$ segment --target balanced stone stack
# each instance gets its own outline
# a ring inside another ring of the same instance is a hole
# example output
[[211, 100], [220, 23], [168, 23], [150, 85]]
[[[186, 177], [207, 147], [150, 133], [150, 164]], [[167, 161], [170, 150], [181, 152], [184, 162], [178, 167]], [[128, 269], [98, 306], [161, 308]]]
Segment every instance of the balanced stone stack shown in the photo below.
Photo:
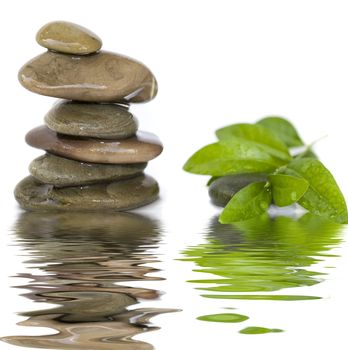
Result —
[[23, 66], [19, 73], [19, 79], [22, 85], [30, 91], [43, 95], [61, 98], [45, 116], [45, 124], [30, 131], [26, 137], [26, 142], [30, 145], [48, 152], [34, 160], [29, 167], [31, 175], [22, 180], [15, 189], [15, 196], [22, 208], [30, 210], [127, 210], [142, 206], [154, 201], [158, 196], [159, 189], [156, 180], [142, 173], [148, 162], [162, 153], [162, 146], [158, 138], [153, 134], [138, 131], [138, 122], [129, 110], [129, 104], [151, 101], [157, 94], [157, 83], [155, 77], [147, 67], [135, 60], [110, 52], [100, 51], [102, 42], [96, 35], [85, 28], [69, 22], [52, 22], [41, 28], [37, 35], [37, 42], [49, 50], [36, 57]]

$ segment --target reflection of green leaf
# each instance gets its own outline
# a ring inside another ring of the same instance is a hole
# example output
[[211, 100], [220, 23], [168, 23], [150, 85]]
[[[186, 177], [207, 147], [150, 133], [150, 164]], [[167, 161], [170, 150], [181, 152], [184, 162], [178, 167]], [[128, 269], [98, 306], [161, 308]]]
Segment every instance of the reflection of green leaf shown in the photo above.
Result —
[[272, 196], [275, 204], [281, 207], [290, 205], [296, 202], [304, 195], [308, 188], [309, 184], [305, 179], [288, 175], [278, 174], [268, 176], [270, 181], [272, 190]]
[[252, 183], [248, 185], [240, 190], [233, 196], [224, 209], [219, 219], [221, 223], [230, 223], [238, 221], [247, 220], [254, 217], [258, 216], [265, 212], [268, 208], [271, 202], [271, 194], [269, 190], [265, 187], [266, 183], [264, 182], [258, 182], [256, 183]]
[[270, 116], [271, 117], [266, 117], [258, 121], [257, 124], [261, 125], [266, 128], [272, 133], [278, 137], [289, 147], [296, 147], [303, 146], [304, 144], [297, 131], [293, 125], [289, 121], [282, 117]]
[[252, 172], [270, 172], [287, 163], [288, 161], [273, 156], [260, 147], [246, 140], [232, 139], [228, 141], [222, 141], [218, 143], [211, 144], [202, 148], [191, 156], [184, 166], [184, 170], [192, 173], [215, 176], [222, 176], [233, 173]]
[[346, 203], [344, 198], [335, 180], [329, 171], [319, 160], [310, 158], [302, 158], [294, 160], [288, 164], [284, 171], [287, 174], [304, 178], [309, 183], [309, 187], [307, 191], [299, 201], [299, 204], [311, 212], [315, 214], [327, 217], [341, 223], [346, 223], [348, 218]]
[[236, 138], [241, 139], [241, 141], [246, 140], [265, 150], [267, 152], [278, 158], [286, 160], [290, 160], [291, 158], [288, 150], [285, 144], [273, 133], [262, 125], [252, 124], [234, 124], [229, 126], [222, 128], [216, 131], [216, 135], [220, 141], [227, 141]]
[[231, 225], [220, 225], [216, 218], [211, 224], [207, 243], [188, 249], [184, 252], [185, 260], [193, 261], [199, 267], [197, 271], [212, 274], [220, 278], [208, 278], [204, 280], [195, 280], [190, 282], [208, 284], [203, 290], [233, 293], [248, 292], [272, 291], [303, 286], [310, 286], [318, 283], [322, 280], [323, 274], [305, 269], [317, 262], [321, 256], [330, 256], [326, 252], [339, 242], [337, 235], [342, 226], [327, 219], [307, 213], [297, 221], [287, 217], [278, 217], [274, 219], [265, 216]]
[[[315, 296], [297, 295], [282, 295], [268, 294], [270, 295], [264, 294], [251, 295], [249, 294], [234, 294], [230, 295], [222, 294], [223, 295], [217, 294], [218, 295], [212, 294], [204, 294], [203, 297], [213, 299], [224, 299], [247, 300], [261, 300], [284, 301], [288, 301], [311, 300], [317, 300], [322, 298], [320, 297]], [[196, 283], [198, 282], [196, 281], [192, 281]]]
[[283, 330], [279, 329], [273, 329], [262, 327], [248, 327], [243, 329], [238, 333], [245, 334], [261, 334], [272, 333], [276, 333], [283, 332]]
[[232, 313], [222, 313], [220, 314], [213, 314], [209, 315], [201, 316], [197, 318], [198, 320], [214, 322], [218, 322], [237, 323], [242, 322], [250, 318], [248, 317], [243, 315]]
[[[325, 258], [333, 256], [328, 252], [340, 242], [338, 235], [343, 226], [327, 219], [308, 213], [297, 220], [287, 217], [279, 217], [271, 218], [265, 214], [254, 219], [229, 225], [221, 225], [215, 217], [209, 225], [206, 243], [192, 247], [183, 252], [185, 256], [184, 260], [194, 262], [196, 266], [195, 271], [208, 274], [206, 279], [196, 279], [188, 282], [203, 286], [197, 289], [215, 293], [201, 295], [204, 297], [214, 299], [229, 299], [257, 301], [268, 300], [285, 301], [308, 300], [320, 299], [320, 297], [308, 295], [292, 295], [266, 293], [289, 288], [311, 286], [321, 282], [326, 274], [309, 270], [309, 266], [313, 265]], [[248, 329], [244, 333], [253, 332], [258, 330]]]

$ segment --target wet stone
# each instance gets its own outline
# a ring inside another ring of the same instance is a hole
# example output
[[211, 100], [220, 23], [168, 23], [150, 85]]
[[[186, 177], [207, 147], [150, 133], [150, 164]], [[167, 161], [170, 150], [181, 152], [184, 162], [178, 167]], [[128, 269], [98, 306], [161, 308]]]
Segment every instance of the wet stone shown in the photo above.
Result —
[[143, 206], [152, 202], [158, 198], [159, 188], [157, 182], [150, 176], [141, 175], [134, 178], [103, 184], [98, 184], [86, 186], [77, 186], [73, 187], [57, 188], [52, 185], [42, 183], [31, 176], [25, 178], [15, 187], [15, 198], [23, 209], [32, 210], [48, 211], [63, 210], [91, 211], [96, 210], [110, 210], [121, 211], [128, 210]]
[[45, 150], [56, 155], [85, 162], [118, 164], [139, 163], [147, 162], [155, 158], [161, 153], [163, 148], [161, 143], [155, 135], [145, 132], [139, 132], [133, 137], [121, 140], [104, 140], [88, 138], [79, 138], [58, 134], [45, 126], [40, 126], [30, 131], [26, 136], [26, 142], [30, 145], [37, 148]]
[[130, 103], [147, 102], [155, 98], [158, 88], [156, 78], [144, 64], [126, 56], [101, 50], [102, 42], [98, 36], [86, 28], [70, 22], [62, 21], [54, 21], [46, 24], [37, 32], [36, 41], [48, 50], [29, 61], [19, 70], [18, 77], [20, 83], [31, 92], [60, 99], [45, 116], [45, 124], [28, 132], [25, 141], [30, 145], [48, 152], [33, 160], [29, 167], [30, 175], [19, 183], [15, 190], [15, 197], [22, 208], [34, 211], [59, 211], [70, 210], [74, 212], [96, 210], [124, 211], [142, 206], [152, 202], [158, 197], [159, 190], [157, 182], [143, 173], [147, 163], [161, 154], [163, 147], [158, 137], [150, 133], [138, 131], [138, 121], [129, 110]]
[[86, 137], [91, 137], [107, 139], [122, 139], [130, 137], [134, 135], [138, 128], [138, 124], [137, 120], [125, 107], [114, 104], [106, 104], [84, 103], [65, 101], [61, 101], [53, 106], [53, 108], [45, 115], [45, 124], [52, 130], [62, 134]]
[[96, 183], [127, 179], [141, 174], [148, 163], [125, 164], [121, 165], [103, 164], [81, 162], [49, 154], [45, 154], [32, 161], [29, 167], [30, 174], [41, 182], [54, 185], [58, 187], [85, 185]]
[[132, 59], [118, 54], [102, 51], [93, 55], [81, 56], [61, 54], [48, 51], [34, 58], [23, 66], [19, 72], [19, 80], [22, 85], [30, 91], [36, 93], [48, 96], [72, 100], [91, 102], [145, 102], [149, 101], [155, 97], [157, 93], [157, 83], [155, 77], [147, 67], [141, 63]]
[[86, 28], [70, 22], [62, 21], [54, 21], [43, 26], [38, 32], [36, 38], [38, 44], [50, 50], [70, 54], [84, 55], [93, 53], [99, 51], [102, 46], [102, 41], [98, 36]]
[[224, 207], [229, 201], [235, 193], [251, 183], [256, 182], [260, 182], [267, 181], [267, 175], [259, 173], [247, 173], [243, 174], [236, 174], [224, 176], [219, 178], [212, 182], [209, 188], [209, 195], [213, 203], [216, 205]]

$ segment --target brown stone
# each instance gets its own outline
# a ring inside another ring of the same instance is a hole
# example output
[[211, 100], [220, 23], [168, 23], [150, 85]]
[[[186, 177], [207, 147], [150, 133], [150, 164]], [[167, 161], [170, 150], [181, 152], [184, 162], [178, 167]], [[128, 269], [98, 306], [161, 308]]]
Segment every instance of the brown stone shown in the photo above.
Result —
[[55, 104], [45, 116], [45, 124], [52, 130], [62, 134], [87, 137], [92, 137], [108, 139], [119, 139], [128, 138], [134, 135], [138, 128], [138, 121], [126, 107], [115, 104], [106, 104], [86, 103], [67, 101], [62, 101]]
[[145, 168], [147, 163], [122, 164], [118, 165], [112, 164], [104, 164], [90, 163], [73, 160], [53, 155], [48, 153], [33, 160], [29, 167], [30, 173], [41, 182], [59, 187], [85, 185], [104, 182], [108, 182], [130, 178], [141, 174]]
[[123, 164], [132, 163], [140, 163], [147, 162], [155, 158], [161, 153], [163, 148], [161, 143], [155, 135], [145, 132], [139, 132], [133, 137], [116, 141], [114, 140], [106, 140], [86, 138], [77, 138], [58, 134], [45, 126], [40, 126], [30, 131], [26, 136], [26, 142], [31, 146], [48, 151], [48, 152], [68, 158], [87, 162], [98, 163]]
[[22, 85], [30, 91], [39, 94], [71, 100], [75, 100], [91, 102], [146, 102], [154, 98], [157, 92], [157, 83], [155, 78], [149, 69], [139, 62], [121, 55], [102, 51], [95, 54], [84, 56], [78, 56], [55, 53], [48, 51], [36, 57], [24, 65], [19, 72], [19, 80]]
[[112, 210], [121, 211], [133, 209], [154, 202], [158, 197], [159, 190], [157, 182], [152, 177], [142, 175], [129, 179], [104, 184], [98, 184], [86, 186], [81, 186], [57, 188], [52, 185], [41, 183], [31, 176], [25, 178], [15, 187], [15, 198], [23, 209], [32, 210], [48, 210], [80, 210], [84, 211], [105, 210]]
[[86, 28], [70, 22], [62, 21], [54, 21], [43, 26], [38, 32], [36, 38], [38, 44], [50, 50], [70, 54], [84, 55], [93, 53], [101, 49], [102, 43], [101, 39], [95, 34]]

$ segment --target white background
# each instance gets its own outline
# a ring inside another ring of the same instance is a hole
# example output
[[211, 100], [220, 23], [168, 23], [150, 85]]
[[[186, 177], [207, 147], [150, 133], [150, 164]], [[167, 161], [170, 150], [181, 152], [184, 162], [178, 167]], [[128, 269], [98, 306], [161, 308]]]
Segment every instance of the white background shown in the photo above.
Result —
[[[12, 315], [22, 301], [8, 286], [12, 282], [5, 277], [21, 271], [20, 259], [13, 256], [16, 248], [5, 248], [9, 240], [7, 231], [13, 224], [18, 210], [12, 195], [13, 188], [19, 180], [27, 174], [27, 167], [32, 159], [42, 153], [27, 146], [24, 141], [25, 132], [42, 123], [43, 117], [55, 99], [29, 93], [17, 82], [17, 72], [25, 62], [44, 50], [35, 43], [35, 34], [42, 25], [51, 20], [68, 20], [88, 27], [103, 39], [105, 49], [125, 54], [144, 62], [155, 74], [159, 83], [159, 94], [155, 100], [147, 104], [132, 107], [140, 122], [141, 129], [155, 132], [160, 136], [165, 146], [163, 154], [149, 165], [148, 172], [156, 176], [162, 186], [162, 200], [147, 210], [161, 217], [167, 229], [165, 252], [167, 262], [168, 283], [178, 284], [179, 301], [173, 296], [164, 296], [161, 306], [194, 309], [192, 300], [185, 302], [184, 293], [193, 294], [191, 286], [185, 287], [184, 278], [192, 266], [171, 262], [187, 245], [200, 240], [195, 236], [218, 210], [210, 205], [204, 185], [206, 178], [184, 173], [181, 168], [186, 159], [201, 146], [214, 141], [214, 130], [228, 124], [238, 122], [252, 122], [266, 115], [280, 115], [288, 117], [298, 128], [305, 140], [309, 142], [328, 134], [316, 148], [322, 160], [335, 176], [344, 193], [348, 194], [347, 163], [348, 69], [348, 5], [346, 1], [270, 0], [216, 1], [169, 1], [99, 0], [21, 1], [3, 1], [0, 15], [1, 37], [1, 111], [2, 133], [0, 138], [2, 163], [1, 180], [1, 256], [5, 269], [2, 273], [2, 325], [6, 326], [0, 335], [19, 334], [19, 329], [12, 326], [18, 319]], [[233, 343], [218, 347], [248, 349], [254, 346], [263, 349], [289, 348], [301, 343], [317, 349], [324, 349], [338, 339], [335, 349], [343, 349], [346, 329], [337, 319], [341, 314], [346, 315], [347, 304], [343, 287], [347, 281], [344, 266], [346, 256], [337, 262], [338, 267], [331, 280], [332, 302], [310, 312], [317, 312], [306, 326], [299, 320], [293, 331], [282, 335], [267, 335], [255, 338], [239, 337]], [[164, 330], [148, 334], [142, 338], [156, 345], [157, 349], [175, 349], [179, 347], [208, 349], [217, 344], [223, 344], [223, 333], [228, 329], [216, 328], [216, 336], [201, 324], [191, 330], [198, 333], [185, 344], [182, 337], [189, 334], [189, 312], [181, 319], [178, 313], [168, 322], [161, 316], [155, 320]], [[289, 308], [288, 316], [294, 320], [300, 316]], [[197, 311], [202, 300], [195, 294]], [[8, 345], [0, 343], [0, 349], [9, 349]]]

